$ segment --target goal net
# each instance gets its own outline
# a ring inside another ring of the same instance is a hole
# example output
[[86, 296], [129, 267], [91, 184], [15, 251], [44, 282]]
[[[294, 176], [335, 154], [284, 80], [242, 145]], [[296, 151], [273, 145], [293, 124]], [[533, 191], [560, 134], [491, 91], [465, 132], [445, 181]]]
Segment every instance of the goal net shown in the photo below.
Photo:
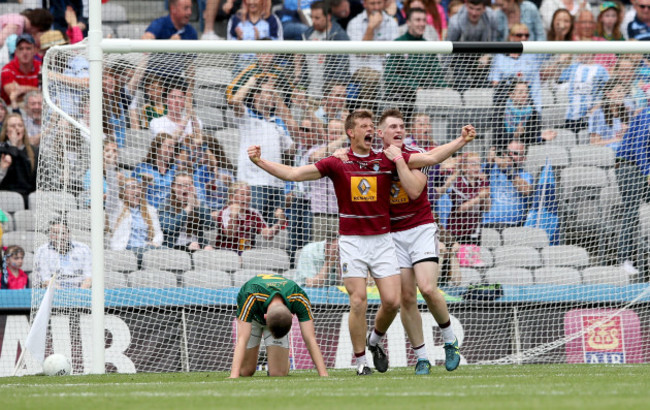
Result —
[[[248, 145], [261, 145], [263, 158], [296, 166], [315, 162], [348, 145], [343, 122], [350, 111], [369, 108], [377, 119], [386, 108], [401, 109], [406, 128], [402, 144], [429, 150], [456, 139], [465, 123], [476, 126], [478, 137], [446, 161], [429, 169], [427, 193], [440, 230], [440, 290], [444, 292], [464, 363], [646, 363], [649, 357], [648, 237], [650, 233], [648, 146], [650, 131], [647, 90], [649, 60], [642, 54], [459, 54], [303, 54], [287, 52], [283, 54], [165, 53], [106, 54], [103, 63], [103, 163], [90, 163], [88, 126], [88, 57], [84, 48], [56, 47], [45, 55], [46, 101], [39, 161], [38, 191], [29, 197], [37, 221], [35, 259], [55, 219], [62, 218], [75, 249], [90, 245], [89, 167], [104, 167], [104, 191], [105, 225], [105, 267], [106, 370], [123, 372], [209, 371], [229, 369], [233, 351], [236, 296], [240, 286], [255, 275], [282, 275], [304, 285], [314, 309], [317, 338], [329, 368], [351, 368], [353, 354], [347, 327], [348, 298], [343, 288], [337, 250], [337, 204], [330, 180], [288, 184], [259, 170], [247, 158]], [[46, 351], [71, 355], [75, 373], [90, 372], [90, 290], [79, 288], [82, 260], [68, 260], [60, 267]], [[416, 359], [398, 315], [385, 340], [392, 367], [413, 366]], [[425, 340], [431, 361], [439, 366], [444, 360], [440, 329], [420, 298]], [[291, 334], [292, 369], [313, 368], [296, 325]], [[34, 286], [48, 279], [54, 262], [36, 259], [31, 277]], [[369, 281], [369, 327], [379, 304], [378, 292]], [[32, 307], [35, 311], [44, 293], [34, 291]], [[376, 135], [374, 145], [380, 150], [383, 141]]]

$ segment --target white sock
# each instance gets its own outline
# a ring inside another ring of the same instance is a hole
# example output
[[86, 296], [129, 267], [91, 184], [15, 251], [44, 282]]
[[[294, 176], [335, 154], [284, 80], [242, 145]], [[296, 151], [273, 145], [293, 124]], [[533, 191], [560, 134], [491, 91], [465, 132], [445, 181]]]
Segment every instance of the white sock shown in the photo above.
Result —
[[421, 346], [417, 348], [413, 348], [413, 350], [416, 355], [418, 360], [428, 360], [428, 356], [425, 343], [421, 345]]
[[452, 343], [454, 342], [456, 338], [454, 334], [452, 326], [449, 326], [445, 328], [441, 328], [442, 335], [444, 343]]
[[374, 329], [373, 330], [370, 335], [368, 343], [371, 346], [375, 346], [380, 342], [383, 337], [383, 335], [378, 335]]
[[355, 358], [355, 367], [359, 367], [361, 365], [366, 365], [367, 363], [366, 359], [366, 355], [362, 355], [364, 356], [356, 357]]

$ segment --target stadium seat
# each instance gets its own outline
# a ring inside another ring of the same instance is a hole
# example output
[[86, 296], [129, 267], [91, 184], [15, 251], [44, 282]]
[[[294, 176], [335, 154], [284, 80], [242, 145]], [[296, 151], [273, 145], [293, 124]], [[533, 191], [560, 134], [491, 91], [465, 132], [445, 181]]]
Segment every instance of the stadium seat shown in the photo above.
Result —
[[125, 7], [121, 5], [116, 3], [111, 2], [109, 3], [102, 3], [101, 8], [102, 22], [119, 23], [124, 23], [128, 22], [127, 13]]
[[160, 270], [178, 272], [184, 272], [192, 269], [192, 264], [190, 254], [184, 251], [172, 249], [152, 249], [144, 253], [143, 258], [143, 270]]
[[211, 244], [215, 244], [216, 242], [216, 238], [217, 238], [219, 234], [219, 230], [217, 229], [213, 229], [211, 230], [205, 230], [203, 233], [203, 238], [206, 243]]
[[480, 267], [487, 268], [492, 267], [494, 264], [494, 258], [492, 253], [489, 248], [483, 246], [481, 247], [480, 248], [480, 256], [482, 264], [482, 266]]
[[650, 204], [645, 203], [640, 206], [639, 211], [640, 226], [641, 234], [643, 238], [650, 238]]
[[481, 283], [482, 280], [480, 272], [476, 269], [470, 268], [460, 268], [460, 281], [459, 286], [467, 286], [471, 284], [476, 284]]
[[105, 271], [126, 272], [138, 271], [137, 256], [130, 250], [119, 251], [106, 249], [104, 258], [105, 260]]
[[122, 272], [118, 272], [106, 270], [104, 276], [104, 285], [106, 289], [118, 289], [125, 288], [129, 287], [126, 275]]
[[271, 271], [280, 273], [289, 269], [290, 267], [289, 257], [286, 252], [280, 249], [271, 248], [261, 249], [257, 248], [242, 252], [242, 269], [249, 269], [264, 270], [268, 273]]
[[490, 108], [493, 106], [494, 92], [494, 88], [469, 88], [464, 91], [462, 95], [465, 107], [470, 108]]
[[524, 165], [524, 169], [533, 175], [538, 175], [546, 164], [548, 158], [548, 163], [554, 167], [554, 169], [563, 168], [569, 165], [569, 155], [566, 148], [560, 146], [536, 145], [529, 147]]
[[553, 129], [557, 134], [553, 140], [547, 141], [545, 145], [565, 147], [565, 148], [569, 148], [577, 145], [577, 141], [576, 134], [572, 131], [568, 129], [560, 128], [555, 128]]
[[564, 236], [575, 232], [583, 238], [586, 231], [597, 232], [602, 228], [602, 221], [600, 206], [601, 191], [608, 183], [606, 171], [596, 167], [568, 167], [561, 171], [559, 196], [560, 212]]
[[526, 246], [503, 246], [498, 248], [494, 251], [495, 257], [495, 265], [498, 267], [510, 267], [533, 268], [541, 267], [542, 266], [539, 253], [535, 248]]
[[29, 273], [33, 271], [34, 261], [34, 256], [32, 252], [25, 252], [24, 258], [23, 259], [23, 263], [22, 270], [29, 274]]
[[76, 229], [70, 229], [70, 238], [75, 241], [83, 243], [89, 246], [91, 246], [91, 235], [90, 231], [86, 230]]
[[175, 274], [169, 271], [155, 270], [140, 270], [128, 274], [128, 282], [131, 288], [132, 287], [161, 288], [173, 288], [177, 287], [177, 279]]
[[133, 39], [140, 39], [144, 34], [146, 29], [149, 25], [149, 23], [131, 23], [127, 24], [122, 24], [118, 25], [115, 31], [116, 33], [116, 38]]
[[527, 246], [539, 249], [543, 248], [549, 245], [549, 239], [546, 231], [540, 228], [528, 227], [513, 227], [504, 229], [502, 233], [503, 241], [503, 246]]
[[481, 246], [491, 249], [494, 249], [501, 246], [501, 234], [497, 230], [490, 228], [481, 228]]
[[8, 220], [2, 223], [2, 228], [3, 232], [9, 232], [15, 230], [15, 225], [14, 218], [11, 213], [5, 213], [7, 219]]
[[0, 15], [11, 14], [19, 14], [27, 8], [29, 7], [29, 5], [26, 1], [25, 4], [17, 3], [0, 3]]
[[231, 276], [228, 272], [215, 270], [209, 271], [188, 271], [183, 274], [184, 287], [188, 288], [191, 287], [201, 288], [218, 289], [231, 287]]
[[16, 192], [12, 191], [0, 190], [0, 208], [6, 213], [13, 213], [25, 209], [24, 201], [22, 195]]
[[101, 31], [102, 29], [102, 34], [103, 38], [115, 38], [116, 36], [114, 29], [110, 26], [105, 24], [102, 24]]
[[583, 129], [577, 133], [577, 137], [578, 145], [589, 145], [591, 142], [590, 138], [590, 133], [588, 129]]
[[609, 168], [615, 166], [615, 152], [610, 148], [605, 146], [587, 145], [570, 147], [571, 161], [571, 166], [594, 166], [604, 168]]
[[39, 212], [66, 212], [77, 208], [77, 201], [75, 197], [72, 193], [63, 191], [44, 191], [41, 190], [30, 193], [28, 197], [29, 209], [36, 211], [39, 206]]
[[416, 109], [420, 109], [420, 111], [426, 111], [426, 108], [433, 107], [455, 107], [459, 108], [462, 107], [463, 102], [461, 94], [457, 91], [450, 88], [434, 88], [432, 89], [421, 89], [417, 92], [416, 99]]
[[583, 270], [583, 283], [587, 285], [592, 284], [606, 284], [618, 286], [624, 286], [630, 284], [630, 279], [629, 274], [625, 272], [625, 270], [617, 266], [598, 266], [596, 267], [590, 267]]
[[16, 245], [20, 246], [27, 252], [32, 252], [40, 246], [48, 241], [47, 236], [43, 233], [32, 231], [13, 231], [4, 233], [2, 240], [3, 242], [3, 246]]
[[549, 246], [542, 249], [541, 254], [542, 260], [545, 266], [552, 267], [562, 267], [583, 268], [589, 266], [590, 262], [589, 255], [586, 249], [575, 245], [560, 245], [556, 246]]
[[571, 285], [581, 284], [582, 282], [580, 272], [574, 268], [566, 267], [541, 267], [543, 268], [536, 269], [534, 275], [536, 284], [548, 284]]
[[194, 252], [192, 256], [194, 264], [194, 270], [202, 272], [219, 272], [223, 271], [228, 272], [232, 272], [241, 268], [241, 261], [240, 257], [236, 252], [228, 250], [216, 249], [218, 250], [201, 250]]
[[530, 270], [523, 268], [517, 268], [505, 266], [497, 266], [486, 271], [486, 281], [489, 283], [495, 283], [509, 285], [525, 286], [534, 284], [533, 276]]
[[130, 170], [134, 168], [139, 164], [145, 160], [149, 149], [149, 145], [142, 145], [140, 146], [134, 146], [124, 147], [118, 148], [118, 162], [120, 166], [126, 169]]
[[263, 274], [267, 274], [270, 272], [254, 269], [242, 269], [237, 271], [232, 274], [233, 284], [234, 287], [240, 287], [246, 282], [252, 278], [258, 275]]
[[285, 250], [288, 249], [289, 241], [288, 230], [281, 230], [273, 239], [269, 240], [265, 239], [260, 233], [256, 237], [255, 243], [257, 248], [273, 248]]

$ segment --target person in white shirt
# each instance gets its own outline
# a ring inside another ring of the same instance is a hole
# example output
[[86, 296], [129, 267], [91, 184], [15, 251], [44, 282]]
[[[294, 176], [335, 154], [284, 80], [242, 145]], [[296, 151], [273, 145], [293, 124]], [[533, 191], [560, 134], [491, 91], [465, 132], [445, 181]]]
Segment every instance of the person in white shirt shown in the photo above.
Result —
[[167, 115], [153, 119], [150, 124], [150, 128], [151, 140], [160, 133], [166, 133], [174, 136], [177, 142], [181, 142], [187, 137], [193, 135], [195, 131], [200, 131], [203, 125], [196, 115], [193, 106], [193, 99], [191, 95], [187, 93], [185, 85], [173, 85], [167, 90], [166, 97]]
[[92, 283], [91, 254], [89, 246], [79, 242], [71, 240], [68, 226], [63, 219], [56, 219], [49, 225], [49, 242], [39, 247], [36, 251], [34, 257], [34, 269], [38, 283], [43, 287], [47, 287], [55, 274], [57, 287], [64, 288], [90, 288]]

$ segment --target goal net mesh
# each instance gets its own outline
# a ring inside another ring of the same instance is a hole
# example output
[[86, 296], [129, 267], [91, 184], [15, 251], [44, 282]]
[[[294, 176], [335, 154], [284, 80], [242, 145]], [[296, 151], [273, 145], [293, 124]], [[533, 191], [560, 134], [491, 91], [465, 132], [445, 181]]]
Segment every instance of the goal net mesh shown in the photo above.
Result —
[[[103, 163], [89, 163], [89, 134], [71, 123], [61, 112], [88, 126], [88, 55], [65, 47], [49, 50], [45, 62], [50, 104], [45, 104], [37, 191], [29, 201], [38, 218], [35, 249], [46, 243], [51, 220], [64, 217], [73, 246], [90, 245], [89, 166], [104, 169], [107, 371], [227, 371], [233, 354], [235, 298], [239, 287], [254, 275], [282, 275], [304, 285], [314, 307], [317, 338], [328, 367], [351, 368], [352, 350], [347, 327], [348, 302], [337, 259], [337, 206], [330, 180], [288, 184], [259, 170], [247, 158], [246, 147], [260, 144], [263, 158], [296, 166], [315, 162], [348, 145], [342, 120], [354, 109], [370, 109], [377, 119], [386, 108], [400, 108], [407, 128], [403, 143], [429, 150], [455, 139], [464, 124], [474, 124], [479, 136], [459, 152], [429, 171], [428, 194], [440, 231], [440, 288], [445, 295], [464, 363], [589, 363], [648, 362], [649, 354], [648, 236], [650, 227], [647, 106], [648, 62], [643, 55], [423, 54], [400, 55], [135, 53], [105, 56], [103, 75]], [[71, 355], [76, 373], [90, 372], [90, 290], [80, 289], [76, 274], [62, 267], [46, 349]], [[386, 344], [392, 367], [413, 366], [416, 359], [398, 316], [387, 334]], [[426, 346], [433, 364], [445, 362], [440, 329], [420, 298]], [[296, 325], [291, 336], [292, 369], [313, 368]], [[369, 326], [379, 305], [377, 289], [369, 282]], [[56, 271], [37, 260], [31, 278], [35, 286], [47, 279], [39, 271]], [[33, 311], [37, 309], [43, 292], [34, 292]], [[485, 188], [490, 194], [475, 200]], [[383, 147], [377, 135], [374, 146]]]

